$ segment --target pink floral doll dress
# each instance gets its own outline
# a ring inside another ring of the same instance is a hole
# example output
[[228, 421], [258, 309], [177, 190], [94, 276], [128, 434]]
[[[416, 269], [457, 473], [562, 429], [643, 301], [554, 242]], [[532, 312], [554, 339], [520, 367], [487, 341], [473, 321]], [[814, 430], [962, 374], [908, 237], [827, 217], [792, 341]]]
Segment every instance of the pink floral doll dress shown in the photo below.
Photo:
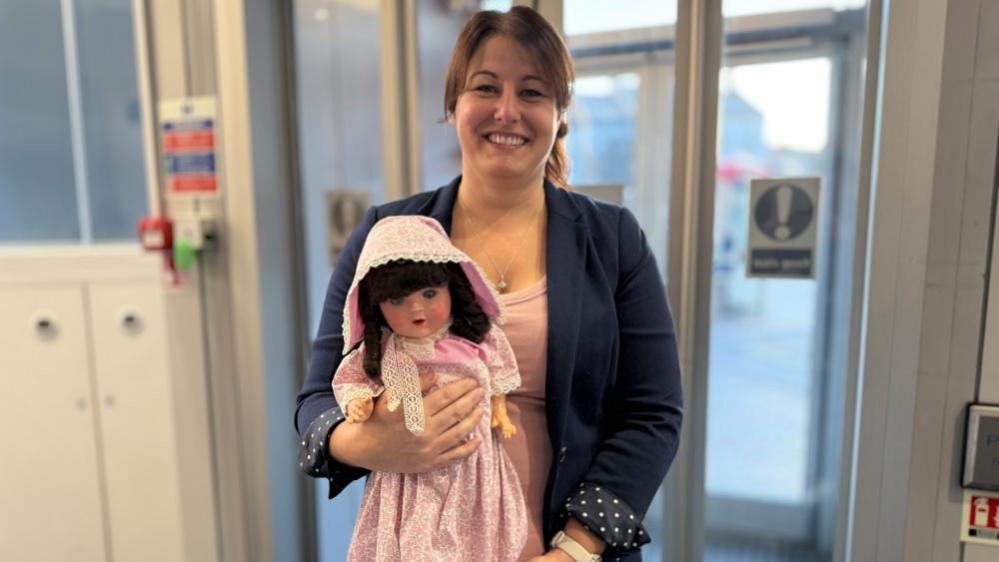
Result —
[[[345, 411], [350, 400], [377, 396], [386, 391], [390, 411], [402, 406], [406, 427], [416, 435], [424, 430], [423, 398], [419, 379], [420, 374], [436, 375], [435, 388], [463, 377], [474, 377], [485, 391], [484, 415], [472, 434], [483, 442], [470, 456], [429, 472], [410, 474], [373, 472], [367, 481], [347, 561], [373, 561], [440, 562], [444, 561], [505, 562], [518, 560], [526, 539], [527, 515], [522, 490], [513, 465], [491, 427], [490, 396], [509, 393], [521, 384], [513, 350], [499, 327], [504, 312], [493, 287], [470, 258], [454, 246], [438, 222], [422, 215], [384, 218], [372, 228], [361, 253], [354, 278], [347, 295], [344, 314], [344, 358], [332, 379], [335, 397]], [[449, 322], [427, 338], [414, 339], [383, 329], [380, 380], [372, 380], [364, 370], [364, 327], [359, 309], [359, 284], [371, 270], [397, 260], [459, 264], [473, 289], [475, 300], [492, 322], [481, 344], [452, 334]]]

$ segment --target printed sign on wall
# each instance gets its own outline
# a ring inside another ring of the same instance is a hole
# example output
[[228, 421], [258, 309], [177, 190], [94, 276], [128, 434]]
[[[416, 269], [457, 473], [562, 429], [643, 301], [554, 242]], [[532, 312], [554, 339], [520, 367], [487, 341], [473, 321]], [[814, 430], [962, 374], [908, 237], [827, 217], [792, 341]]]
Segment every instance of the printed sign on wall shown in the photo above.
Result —
[[961, 541], [970, 542], [999, 546], [999, 495], [965, 489], [962, 513], [962, 524]]
[[968, 410], [968, 422], [966, 434], [964, 469], [962, 477], [962, 487], [972, 489], [999, 492], [999, 406], [980, 404], [970, 404]]
[[159, 105], [160, 136], [164, 159], [163, 170], [166, 190], [170, 195], [190, 194], [201, 195], [218, 193], [218, 184], [216, 172], [216, 104], [214, 96], [204, 96], [162, 100]]
[[815, 278], [815, 251], [818, 214], [819, 178], [787, 178], [783, 179], [755, 179], [751, 181], [747, 271], [747, 277], [766, 278]]
[[332, 265], [334, 264], [339, 253], [343, 250], [350, 235], [363, 218], [370, 204], [368, 191], [359, 190], [338, 189], [326, 191], [326, 213], [328, 249]]

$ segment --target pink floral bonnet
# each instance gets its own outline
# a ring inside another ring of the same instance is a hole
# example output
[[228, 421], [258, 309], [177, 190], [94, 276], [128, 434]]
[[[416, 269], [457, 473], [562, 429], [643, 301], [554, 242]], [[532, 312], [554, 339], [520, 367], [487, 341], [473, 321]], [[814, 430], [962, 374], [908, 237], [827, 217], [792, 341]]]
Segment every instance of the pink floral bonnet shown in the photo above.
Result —
[[360, 316], [358, 302], [359, 284], [370, 270], [393, 261], [405, 259], [419, 262], [452, 263], [460, 264], [472, 287], [477, 302], [488, 317], [498, 324], [503, 324], [504, 310], [493, 285], [474, 262], [463, 252], [453, 245], [440, 223], [431, 217], [411, 215], [387, 217], [377, 222], [370, 230], [359, 258], [354, 278], [347, 294], [343, 325], [344, 355], [363, 339], [364, 326]]

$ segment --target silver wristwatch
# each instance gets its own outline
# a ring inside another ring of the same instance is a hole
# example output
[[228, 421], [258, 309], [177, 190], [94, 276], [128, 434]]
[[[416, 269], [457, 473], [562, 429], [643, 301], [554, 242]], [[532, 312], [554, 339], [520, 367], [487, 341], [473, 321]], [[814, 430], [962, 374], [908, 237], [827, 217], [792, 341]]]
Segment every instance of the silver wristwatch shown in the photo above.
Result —
[[550, 544], [551, 548], [558, 548], [567, 554], [576, 562], [601, 562], [602, 558], [599, 554], [592, 554], [575, 540], [560, 530], [553, 538]]

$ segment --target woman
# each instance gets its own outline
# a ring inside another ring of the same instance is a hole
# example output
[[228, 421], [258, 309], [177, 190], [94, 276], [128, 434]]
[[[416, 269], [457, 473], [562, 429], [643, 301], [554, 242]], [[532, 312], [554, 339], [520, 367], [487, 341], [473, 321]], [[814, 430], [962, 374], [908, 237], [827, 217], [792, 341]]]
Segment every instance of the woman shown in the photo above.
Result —
[[632, 213], [567, 191], [567, 164], [564, 143], [573, 72], [570, 54], [554, 29], [533, 10], [517, 7], [506, 13], [480, 12], [467, 23], [458, 40], [446, 80], [445, 114], [456, 130], [462, 154], [462, 174], [445, 187], [371, 209], [350, 239], [334, 270], [296, 419], [302, 438], [301, 467], [309, 474], [330, 479], [330, 498], [371, 469], [386, 472], [422, 472], [466, 456], [480, 444], [477, 439], [465, 440], [481, 417], [482, 391], [465, 379], [425, 396], [426, 428], [419, 438], [407, 433], [398, 412], [390, 413], [381, 399], [365, 424], [342, 424], [343, 415], [330, 393], [330, 380], [340, 360], [342, 307], [367, 233], [378, 219], [391, 215], [420, 214], [436, 218], [449, 233], [454, 244], [475, 260], [496, 285], [508, 310], [504, 328], [516, 354], [524, 385], [508, 397], [508, 409], [518, 436], [504, 443], [518, 473], [527, 503], [529, 535], [521, 560], [563, 561], [609, 559], [640, 560], [639, 547], [650, 540], [640, 522], [677, 450], [682, 413], [679, 369], [672, 320], [654, 258]]

